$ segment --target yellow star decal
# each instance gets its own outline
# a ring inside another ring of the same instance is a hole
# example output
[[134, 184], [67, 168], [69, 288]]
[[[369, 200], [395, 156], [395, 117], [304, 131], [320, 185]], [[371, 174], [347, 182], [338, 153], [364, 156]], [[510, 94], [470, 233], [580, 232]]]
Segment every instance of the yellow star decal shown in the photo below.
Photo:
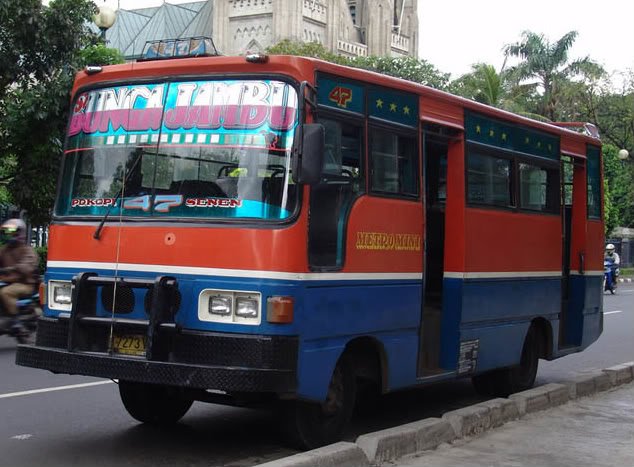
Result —
[[390, 111], [392, 112], [396, 112], [397, 110], [397, 105], [394, 103], [390, 103]]
[[542, 144], [543, 143], [539, 142], [537, 144], [537, 148], [541, 148]]
[[481, 133], [481, 129], [480, 125], [476, 125], [476, 133], [480, 134]]
[[376, 107], [378, 108], [382, 108], [383, 106], [383, 100], [381, 100], [380, 98], [376, 100]]
[[409, 115], [410, 113], [410, 108], [407, 106], [406, 105], [403, 109], [403, 113], [406, 115]]
[[504, 141], [508, 140], [507, 139], [507, 137], [506, 133], [502, 133], [501, 138]]
[[493, 129], [492, 128], [489, 132], [489, 136], [492, 137], [496, 136], [495, 135], [495, 133]]
[[548, 150], [549, 152], [552, 151], [552, 144], [548, 144]]
[[529, 144], [530, 143], [530, 139], [531, 138], [527, 137], [525, 139], [525, 144]]

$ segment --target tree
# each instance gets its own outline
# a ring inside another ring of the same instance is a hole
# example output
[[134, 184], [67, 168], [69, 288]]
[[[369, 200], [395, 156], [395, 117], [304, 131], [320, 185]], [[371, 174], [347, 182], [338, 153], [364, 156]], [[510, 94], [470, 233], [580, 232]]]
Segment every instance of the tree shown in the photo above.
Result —
[[603, 145], [604, 169], [604, 175], [606, 183], [606, 199], [610, 200], [611, 208], [613, 212], [609, 212], [606, 208], [606, 214], [612, 214], [609, 225], [610, 229], [616, 226], [634, 226], [634, 168], [631, 161], [623, 161], [619, 160], [617, 155], [620, 148], [610, 144]]
[[529, 31], [523, 31], [521, 41], [505, 46], [505, 53], [506, 57], [516, 57], [521, 60], [518, 64], [508, 70], [517, 84], [531, 80], [539, 86], [542, 97], [536, 110], [541, 115], [553, 121], [559, 119], [559, 102], [563, 87], [569, 82], [571, 78], [579, 75], [592, 76], [599, 76], [604, 73], [603, 69], [588, 57], [569, 62], [568, 53], [577, 36], [577, 31], [572, 31], [567, 33], [558, 40], [552, 43], [542, 35]]
[[440, 89], [447, 89], [449, 82], [449, 74], [440, 72], [431, 64], [424, 60], [419, 60], [412, 57], [381, 57], [375, 56], [351, 58], [337, 55], [327, 50], [322, 44], [315, 42], [307, 43], [295, 42], [284, 40], [279, 43], [266, 49], [267, 53], [277, 55], [293, 55], [317, 58], [334, 63], [368, 70], [408, 80]]
[[88, 25], [97, 8], [90, 0], [54, 0], [46, 7], [38, 0], [3, 0], [0, 5], [0, 184], [4, 184], [12, 202], [26, 211], [31, 222], [38, 224], [48, 223], [54, 196], [69, 108], [69, 94], [75, 73], [88, 62], [94, 65], [123, 61], [119, 55], [104, 51], [105, 47], [99, 45], [99, 37], [90, 30]]

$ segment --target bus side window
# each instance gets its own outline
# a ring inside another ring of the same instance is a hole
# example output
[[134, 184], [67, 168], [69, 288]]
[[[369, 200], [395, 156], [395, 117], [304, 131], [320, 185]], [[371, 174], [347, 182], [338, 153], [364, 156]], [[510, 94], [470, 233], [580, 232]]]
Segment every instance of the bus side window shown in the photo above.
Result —
[[362, 152], [363, 130], [361, 124], [347, 123], [332, 119], [323, 118], [318, 121], [325, 126], [325, 144], [324, 165], [322, 181], [311, 188], [309, 236], [309, 262], [313, 269], [335, 269], [343, 266], [345, 236], [347, 219], [352, 203], [364, 190], [364, 178], [362, 168]]
[[398, 134], [376, 128], [372, 128], [370, 137], [371, 191], [378, 194], [393, 195], [401, 197], [418, 197], [418, 166], [416, 137]]

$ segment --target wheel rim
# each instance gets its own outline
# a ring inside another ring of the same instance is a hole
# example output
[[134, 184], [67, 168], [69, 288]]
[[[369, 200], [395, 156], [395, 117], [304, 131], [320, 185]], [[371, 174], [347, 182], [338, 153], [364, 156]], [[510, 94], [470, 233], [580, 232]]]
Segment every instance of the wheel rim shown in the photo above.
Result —
[[343, 409], [345, 395], [345, 391], [342, 372], [341, 368], [337, 367], [333, 374], [332, 380], [329, 386], [326, 399], [321, 406], [323, 415], [327, 417], [334, 417]]

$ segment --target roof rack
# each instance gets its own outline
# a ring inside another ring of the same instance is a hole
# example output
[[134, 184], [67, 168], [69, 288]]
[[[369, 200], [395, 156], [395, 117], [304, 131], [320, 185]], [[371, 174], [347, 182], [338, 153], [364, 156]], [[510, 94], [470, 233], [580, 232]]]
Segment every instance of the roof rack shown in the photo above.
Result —
[[591, 137], [599, 139], [600, 137], [599, 131], [595, 124], [584, 122], [551, 122], [553, 125], [569, 129], [576, 132], [584, 134]]
[[198, 36], [197, 37], [173, 39], [167, 39], [147, 41], [144, 47], [142, 56], [138, 61], [146, 61], [155, 60], [209, 56], [219, 56], [219, 53], [210, 37]]

